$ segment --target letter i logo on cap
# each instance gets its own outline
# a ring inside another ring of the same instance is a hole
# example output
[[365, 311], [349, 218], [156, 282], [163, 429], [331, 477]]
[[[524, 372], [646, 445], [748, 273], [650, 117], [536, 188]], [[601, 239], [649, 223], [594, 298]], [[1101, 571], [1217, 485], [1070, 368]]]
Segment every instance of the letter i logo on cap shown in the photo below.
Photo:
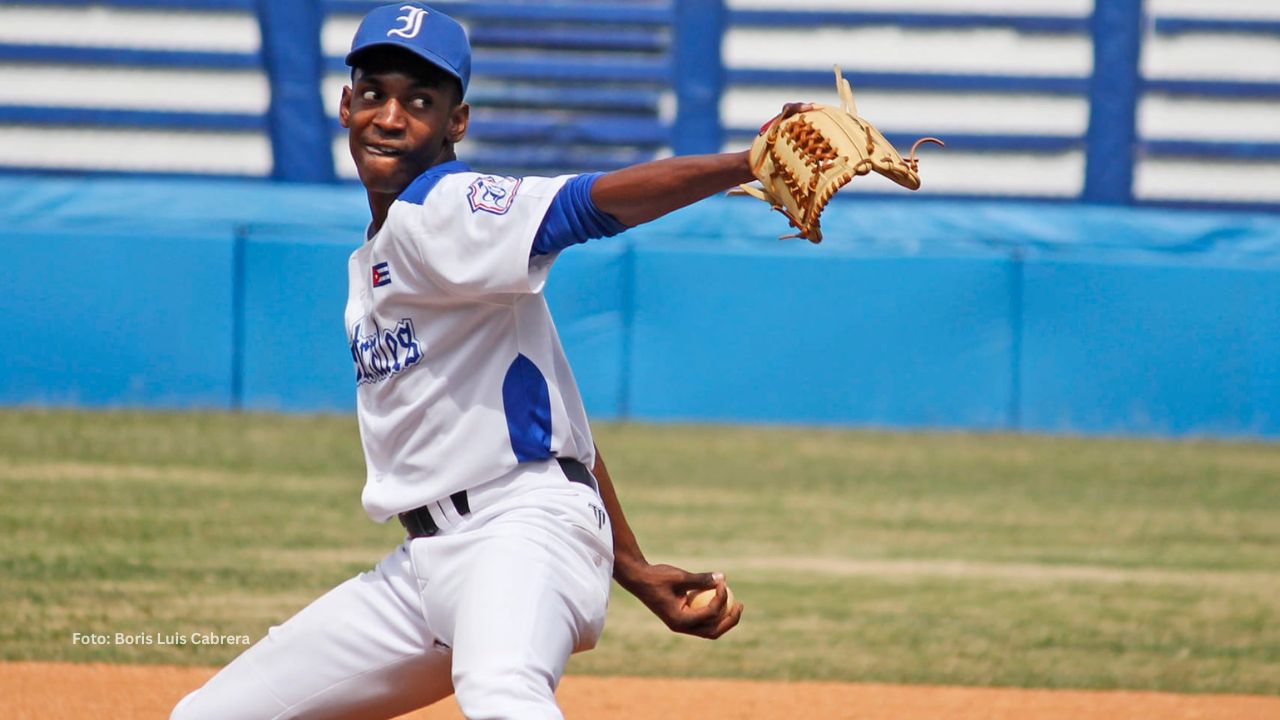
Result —
[[421, 32], [423, 19], [427, 14], [427, 10], [413, 5], [404, 5], [400, 9], [408, 12], [404, 15], [395, 18], [405, 24], [401, 27], [392, 29], [387, 34], [388, 38], [394, 35], [407, 39], [413, 39]]

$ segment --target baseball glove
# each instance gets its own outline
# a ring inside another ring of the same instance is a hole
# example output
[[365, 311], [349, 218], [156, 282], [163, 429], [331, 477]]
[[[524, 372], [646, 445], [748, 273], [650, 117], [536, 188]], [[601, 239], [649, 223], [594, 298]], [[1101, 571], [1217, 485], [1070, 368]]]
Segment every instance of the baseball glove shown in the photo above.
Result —
[[874, 170], [912, 191], [920, 187], [916, 150], [924, 142], [945, 143], [935, 138], [922, 138], [914, 143], [905, 160], [873, 125], [857, 115], [850, 85], [836, 65], [835, 69], [836, 87], [841, 100], [841, 107], [814, 104], [807, 110], [790, 115], [782, 114], [766, 124], [752, 144], [749, 155], [752, 171], [763, 187], [741, 185], [738, 191], [768, 202], [773, 208], [782, 212], [799, 232], [782, 238], [805, 238], [815, 244], [821, 242], [820, 216], [832, 196], [855, 176], [864, 175]]

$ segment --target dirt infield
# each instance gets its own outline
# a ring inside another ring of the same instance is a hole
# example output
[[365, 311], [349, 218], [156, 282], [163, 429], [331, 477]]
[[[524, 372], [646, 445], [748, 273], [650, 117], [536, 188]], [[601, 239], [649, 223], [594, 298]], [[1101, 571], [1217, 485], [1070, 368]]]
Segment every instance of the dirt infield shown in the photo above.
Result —
[[[1165, 720], [1270, 720], [1280, 717], [1280, 697], [1225, 695], [1177, 695], [1168, 693], [1068, 691], [796, 682], [790, 683], [729, 680], [681, 680], [571, 676], [564, 680], [558, 696], [568, 718], [614, 718], [620, 720], [679, 717], [745, 720], [800, 718], [883, 720], [1115, 720], [1154, 716]], [[42, 663], [0, 663], [0, 717], [8, 720], [163, 719], [178, 698], [213, 674], [211, 669], [193, 668]], [[407, 716], [401, 720], [455, 720], [461, 716], [451, 701]]]

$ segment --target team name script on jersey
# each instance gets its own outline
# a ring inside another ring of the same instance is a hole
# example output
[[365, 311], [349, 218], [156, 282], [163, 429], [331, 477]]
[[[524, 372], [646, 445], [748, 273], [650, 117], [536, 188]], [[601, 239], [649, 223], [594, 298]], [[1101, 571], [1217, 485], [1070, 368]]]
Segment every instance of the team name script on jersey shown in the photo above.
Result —
[[[350, 334], [350, 351], [355, 367], [357, 385], [382, 382], [415, 365], [421, 360], [422, 351], [411, 319], [403, 319], [393, 328], [379, 328], [376, 322], [367, 317], [352, 326]], [[361, 334], [367, 325], [371, 327], [372, 332]]]

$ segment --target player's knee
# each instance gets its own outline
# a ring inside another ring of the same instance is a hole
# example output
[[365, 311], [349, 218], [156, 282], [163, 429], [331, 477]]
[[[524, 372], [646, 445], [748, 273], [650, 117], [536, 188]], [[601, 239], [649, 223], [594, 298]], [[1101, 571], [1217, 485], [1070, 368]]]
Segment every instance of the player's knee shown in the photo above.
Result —
[[563, 716], [555, 701], [555, 679], [549, 674], [530, 668], [492, 667], [454, 673], [455, 697], [464, 716], [471, 720], [562, 720]]

